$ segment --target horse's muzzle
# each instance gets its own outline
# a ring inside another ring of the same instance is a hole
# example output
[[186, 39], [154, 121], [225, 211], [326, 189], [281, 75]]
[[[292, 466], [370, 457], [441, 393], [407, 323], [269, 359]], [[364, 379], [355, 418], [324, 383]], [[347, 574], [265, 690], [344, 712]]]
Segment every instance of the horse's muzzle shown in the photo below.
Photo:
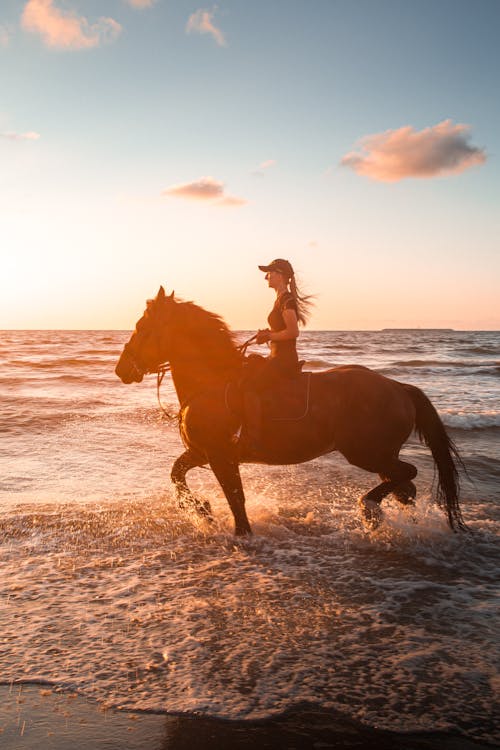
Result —
[[128, 355], [122, 354], [115, 369], [116, 374], [124, 384], [139, 383], [143, 381], [144, 374], [137, 366], [136, 364]]

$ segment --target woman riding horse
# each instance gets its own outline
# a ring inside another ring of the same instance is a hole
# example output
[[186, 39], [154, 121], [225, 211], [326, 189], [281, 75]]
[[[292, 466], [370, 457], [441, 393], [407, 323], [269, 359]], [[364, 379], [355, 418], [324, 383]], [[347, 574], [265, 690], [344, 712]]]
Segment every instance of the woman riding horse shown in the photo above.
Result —
[[269, 287], [275, 290], [276, 300], [267, 320], [270, 328], [259, 330], [256, 336], [256, 344], [270, 343], [270, 355], [259, 369], [243, 378], [242, 385], [244, 396], [245, 426], [244, 439], [249, 449], [258, 450], [261, 433], [262, 415], [261, 392], [279, 385], [280, 380], [295, 377], [299, 374], [300, 368], [296, 346], [296, 342], [299, 335], [299, 323], [303, 325], [307, 322], [310, 304], [310, 298], [303, 296], [299, 291], [291, 263], [284, 259], [275, 259], [268, 265], [259, 265], [259, 269], [264, 272]]

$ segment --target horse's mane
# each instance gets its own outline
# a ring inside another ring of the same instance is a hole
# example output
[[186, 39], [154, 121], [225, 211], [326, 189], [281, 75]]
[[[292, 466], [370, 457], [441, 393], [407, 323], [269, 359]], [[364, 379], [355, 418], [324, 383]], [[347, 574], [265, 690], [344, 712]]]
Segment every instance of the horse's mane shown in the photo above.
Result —
[[222, 318], [214, 313], [208, 311], [192, 302], [174, 299], [174, 312], [171, 320], [173, 325], [180, 335], [188, 337], [190, 342], [204, 360], [209, 362], [218, 369], [222, 370], [235, 368], [241, 365], [242, 357], [235, 344], [234, 336]]

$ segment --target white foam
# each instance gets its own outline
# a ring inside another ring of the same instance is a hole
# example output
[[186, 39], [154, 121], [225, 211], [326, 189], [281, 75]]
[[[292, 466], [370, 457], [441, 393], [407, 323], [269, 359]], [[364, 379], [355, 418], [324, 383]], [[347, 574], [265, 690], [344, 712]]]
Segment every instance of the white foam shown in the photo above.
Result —
[[198, 480], [198, 489], [210, 496], [218, 520], [213, 527], [193, 525], [191, 517], [178, 513], [170, 497], [160, 496], [96, 507], [86, 506], [32, 510], [3, 519], [3, 553], [6, 589], [0, 616], [1, 633], [10, 647], [0, 656], [3, 679], [40, 679], [71, 686], [106, 703], [134, 709], [206, 712], [228, 718], [263, 718], [305, 701], [341, 710], [367, 723], [398, 730], [464, 727], [467, 722], [484, 727], [483, 738], [489, 738], [493, 680], [491, 630], [495, 590], [495, 538], [491, 525], [471, 539], [452, 534], [428, 498], [408, 513], [391, 501], [384, 504], [384, 523], [376, 533], [364, 531], [355, 504], [358, 491], [323, 482], [322, 493], [301, 469], [271, 471], [271, 485], [264, 470], [249, 481], [248, 508], [257, 536], [247, 540], [235, 540], [226, 503], [205, 473]]
[[500, 427], [500, 410], [487, 410], [478, 412], [464, 411], [454, 409], [440, 410], [440, 415], [445, 425], [449, 427], [463, 429], [472, 429], [493, 428]]

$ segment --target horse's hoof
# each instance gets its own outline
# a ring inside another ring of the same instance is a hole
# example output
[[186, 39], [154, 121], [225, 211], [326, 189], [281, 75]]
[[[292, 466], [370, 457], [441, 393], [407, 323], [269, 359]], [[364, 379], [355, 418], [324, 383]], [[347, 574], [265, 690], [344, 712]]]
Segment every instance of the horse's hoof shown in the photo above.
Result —
[[208, 520], [213, 521], [213, 516], [210, 504], [208, 501], [195, 501], [195, 510], [199, 515], [204, 517]]
[[235, 536], [240, 537], [247, 537], [252, 536], [253, 533], [250, 527], [250, 526], [246, 527], [236, 527], [235, 530]]
[[214, 521], [213, 513], [209, 502], [205, 500], [202, 501], [195, 498], [191, 495], [186, 495], [184, 494], [178, 497], [177, 502], [178, 508], [184, 512], [190, 513], [194, 513], [199, 516], [210, 522]]
[[393, 493], [394, 497], [403, 505], [414, 505], [416, 496], [416, 488], [415, 484], [411, 481], [406, 481], [397, 486]]
[[380, 504], [373, 500], [369, 499], [361, 499], [359, 505], [360, 505], [363, 522], [366, 527], [371, 530], [375, 530], [380, 526], [382, 519], [382, 511], [380, 507]]

